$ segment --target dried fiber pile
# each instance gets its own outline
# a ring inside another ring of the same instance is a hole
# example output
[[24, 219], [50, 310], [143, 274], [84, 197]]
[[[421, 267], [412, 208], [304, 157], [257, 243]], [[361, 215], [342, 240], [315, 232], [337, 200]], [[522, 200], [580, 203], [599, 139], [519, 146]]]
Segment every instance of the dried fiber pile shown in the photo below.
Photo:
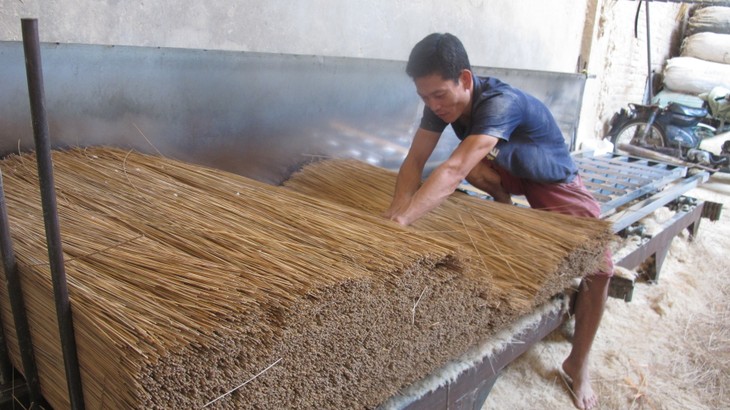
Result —
[[[465, 264], [457, 242], [398, 226], [368, 212], [216, 170], [112, 148], [88, 148], [53, 153], [59, 215], [86, 408], [312, 408], [344, 408], [373, 407], [491, 333], [515, 312], [504, 307], [492, 286], [493, 260]], [[0, 162], [12, 235], [28, 313], [43, 395], [55, 409], [69, 407], [53, 302], [34, 155], [11, 156]], [[3, 280], [2, 312], [11, 358], [17, 368], [22, 369]], [[499, 226], [504, 240], [517, 240], [516, 227]]]
[[[597, 270], [603, 250], [612, 237], [609, 223], [602, 221], [516, 207], [485, 200], [457, 192], [438, 208], [414, 224], [417, 230], [431, 237], [447, 241], [468, 254], [474, 269], [470, 273], [479, 276], [490, 274], [497, 289], [511, 306], [521, 314], [567, 287], [572, 279]], [[327, 160], [309, 164], [283, 184], [299, 192], [372, 213], [382, 212], [389, 206], [395, 184], [396, 173], [353, 160]]]

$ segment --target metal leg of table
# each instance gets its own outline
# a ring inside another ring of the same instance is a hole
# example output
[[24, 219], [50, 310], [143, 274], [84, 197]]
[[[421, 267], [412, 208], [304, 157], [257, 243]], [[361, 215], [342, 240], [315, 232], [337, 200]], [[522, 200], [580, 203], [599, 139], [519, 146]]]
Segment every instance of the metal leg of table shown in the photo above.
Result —
[[[678, 212], [673, 218], [663, 224], [661, 231], [635, 250], [618, 261], [615, 261], [616, 266], [632, 269], [646, 263], [645, 275], [650, 282], [657, 282], [665, 259], [672, 241], [677, 235], [687, 228], [692, 238], [697, 235], [701, 218], [703, 214], [704, 202], [699, 202], [692, 209]], [[624, 299], [627, 302], [631, 300], [633, 290], [634, 280], [618, 277], [612, 277], [609, 293], [610, 296]]]

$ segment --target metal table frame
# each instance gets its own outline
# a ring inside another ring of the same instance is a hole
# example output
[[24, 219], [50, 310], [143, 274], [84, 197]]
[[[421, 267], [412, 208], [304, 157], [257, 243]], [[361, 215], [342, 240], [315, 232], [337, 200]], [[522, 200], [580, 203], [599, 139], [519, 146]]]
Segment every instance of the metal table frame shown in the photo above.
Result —
[[[600, 156], [593, 156], [588, 153], [575, 153], [573, 157], [580, 169], [585, 184], [601, 205], [602, 218], [613, 223], [614, 232], [625, 237], [629, 228], [662, 207], [671, 206], [677, 210], [675, 216], [663, 224], [659, 232], [649, 238], [644, 238], [643, 243], [629, 254], [614, 260], [615, 265], [628, 269], [634, 269], [647, 262], [644, 273], [651, 282], [657, 281], [663, 263], [673, 238], [685, 229], [689, 229], [691, 237], [697, 234], [701, 217], [705, 215], [705, 202], [687, 198], [683, 195], [709, 179], [709, 173], [703, 171], [690, 175], [687, 167], [664, 163], [650, 159], [614, 154], [607, 154]], [[632, 299], [635, 280], [614, 275], [609, 291], [610, 296], [623, 299], [628, 302]]]

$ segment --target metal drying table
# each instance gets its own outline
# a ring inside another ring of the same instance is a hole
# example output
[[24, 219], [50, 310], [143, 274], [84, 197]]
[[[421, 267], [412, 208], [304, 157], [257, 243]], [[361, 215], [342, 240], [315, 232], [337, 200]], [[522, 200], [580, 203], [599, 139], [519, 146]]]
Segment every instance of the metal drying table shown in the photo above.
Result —
[[[614, 231], [621, 236], [637, 235], [641, 236], [641, 245], [626, 255], [614, 259], [615, 265], [628, 269], [634, 269], [647, 262], [643, 272], [651, 282], [657, 281], [663, 263], [673, 238], [683, 230], [688, 229], [692, 238], [698, 231], [701, 216], [718, 220], [722, 204], [700, 201], [683, 195], [709, 179], [709, 173], [702, 171], [693, 173], [686, 167], [664, 163], [648, 159], [615, 154], [596, 156], [579, 152], [573, 156], [580, 170], [584, 183], [601, 205], [601, 217], [612, 222]], [[675, 215], [661, 226], [660, 230], [652, 235], [645, 234], [639, 221], [664, 206], [676, 211]], [[614, 275], [609, 292], [611, 296], [631, 301], [635, 280]]]

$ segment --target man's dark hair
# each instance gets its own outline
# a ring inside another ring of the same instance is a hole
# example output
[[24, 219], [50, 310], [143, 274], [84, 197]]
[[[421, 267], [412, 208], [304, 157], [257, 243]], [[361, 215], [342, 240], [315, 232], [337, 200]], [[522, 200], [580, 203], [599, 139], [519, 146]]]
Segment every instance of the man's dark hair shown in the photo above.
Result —
[[450, 79], [456, 82], [462, 70], [467, 69], [471, 70], [469, 59], [466, 51], [463, 45], [457, 37], [448, 33], [434, 33], [427, 36], [414, 46], [410, 54], [406, 69], [407, 74], [414, 79], [434, 74], [439, 74], [445, 79]]

